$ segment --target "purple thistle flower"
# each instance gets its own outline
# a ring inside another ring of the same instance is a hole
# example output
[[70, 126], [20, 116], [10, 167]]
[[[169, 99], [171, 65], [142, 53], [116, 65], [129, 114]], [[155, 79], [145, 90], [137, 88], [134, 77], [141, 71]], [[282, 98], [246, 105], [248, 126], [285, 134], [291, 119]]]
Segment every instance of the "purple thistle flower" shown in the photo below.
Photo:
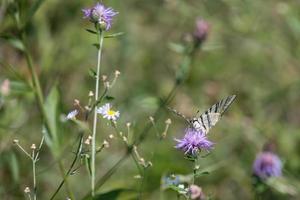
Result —
[[188, 128], [185, 130], [185, 134], [183, 138], [181, 139], [176, 139], [174, 140], [178, 142], [177, 144], [175, 147], [175, 148], [180, 149], [184, 151], [186, 155], [192, 156], [196, 156], [199, 151], [204, 150], [208, 151], [212, 149], [214, 144], [215, 143], [213, 143], [207, 139], [206, 135], [202, 131], [198, 131], [192, 128]]
[[197, 46], [201, 45], [206, 39], [210, 28], [208, 23], [204, 20], [202, 19], [198, 19], [196, 22], [196, 27], [193, 35], [194, 37], [196, 47]]
[[190, 185], [189, 190], [190, 198], [193, 200], [204, 200], [205, 198], [205, 196], [201, 187], [198, 186], [193, 184], [194, 185]]
[[262, 179], [265, 179], [271, 177], [276, 177], [281, 176], [282, 165], [281, 161], [277, 155], [273, 153], [268, 151], [265, 151], [257, 155], [255, 162], [254, 160], [253, 169], [253, 174]]
[[110, 29], [112, 24], [113, 17], [119, 13], [117, 12], [115, 12], [112, 8], [108, 7], [108, 8], [103, 5], [104, 4], [97, 3], [94, 7], [90, 8], [82, 9], [83, 14], [85, 19], [88, 19], [92, 22], [97, 24], [104, 25], [106, 31]]

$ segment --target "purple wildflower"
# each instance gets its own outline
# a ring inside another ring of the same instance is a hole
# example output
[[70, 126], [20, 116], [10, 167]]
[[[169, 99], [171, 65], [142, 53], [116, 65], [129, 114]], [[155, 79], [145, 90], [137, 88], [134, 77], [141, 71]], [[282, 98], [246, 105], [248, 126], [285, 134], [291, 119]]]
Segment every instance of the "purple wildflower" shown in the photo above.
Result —
[[265, 151], [257, 155], [256, 159], [253, 165], [253, 171], [254, 175], [258, 176], [259, 178], [264, 179], [271, 177], [276, 177], [281, 176], [282, 165], [281, 161], [277, 155], [273, 153], [268, 151]]
[[168, 188], [172, 186], [176, 186], [180, 184], [181, 180], [180, 182], [180, 176], [178, 175], [173, 175], [169, 177], [167, 176], [163, 177], [162, 180], [162, 188], [164, 189]]
[[209, 25], [206, 21], [202, 19], [198, 19], [196, 22], [196, 28], [193, 35], [194, 37], [196, 47], [197, 46], [201, 45], [206, 39], [209, 31]]
[[82, 9], [83, 15], [84, 13], [84, 18], [88, 19], [92, 22], [97, 24], [104, 25], [106, 31], [110, 29], [112, 24], [113, 17], [119, 13], [117, 12], [115, 12], [112, 8], [108, 7], [108, 8], [103, 5], [104, 4], [97, 3], [94, 7], [90, 8]]
[[205, 199], [205, 196], [202, 190], [202, 188], [196, 185], [190, 185], [189, 190], [190, 198], [193, 200], [201, 200]]
[[187, 128], [185, 131], [185, 136], [181, 139], [176, 139], [174, 140], [178, 142], [177, 145], [175, 147], [184, 151], [185, 153], [186, 154], [192, 156], [196, 156], [196, 154], [202, 150], [204, 150], [208, 151], [213, 148], [214, 143], [213, 143], [207, 139], [206, 135], [202, 131], [198, 131], [192, 128]]

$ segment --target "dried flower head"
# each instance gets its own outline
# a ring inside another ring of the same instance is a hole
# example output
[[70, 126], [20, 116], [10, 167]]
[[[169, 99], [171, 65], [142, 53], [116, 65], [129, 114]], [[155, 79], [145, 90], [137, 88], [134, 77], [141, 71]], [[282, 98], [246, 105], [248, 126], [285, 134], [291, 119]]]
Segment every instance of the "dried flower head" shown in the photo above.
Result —
[[28, 187], [27, 186], [24, 190], [25, 193], [30, 193], [30, 188]]
[[80, 101], [78, 99], [74, 99], [74, 104], [75, 106], [80, 105]]
[[90, 145], [90, 140], [88, 139], [86, 139], [84, 143], [87, 145]]
[[109, 142], [105, 140], [103, 142], [103, 146], [106, 148], [110, 147], [109, 146]]
[[18, 144], [19, 142], [19, 140], [18, 139], [14, 139], [13, 142], [13, 144]]
[[205, 196], [202, 190], [202, 188], [196, 185], [191, 185], [189, 188], [189, 194], [191, 199], [194, 200], [201, 200], [205, 199]]
[[37, 149], [36, 148], [36, 145], [34, 144], [32, 144], [30, 148], [33, 150]]
[[88, 19], [92, 22], [96, 24], [99, 24], [101, 28], [102, 29], [106, 30], [106, 31], [110, 29], [112, 24], [113, 18], [114, 16], [118, 14], [118, 12], [115, 12], [112, 8], [108, 7], [108, 8], [103, 5], [104, 4], [98, 3], [94, 6], [95, 7], [83, 9], [82, 11], [84, 15], [84, 18]]
[[165, 122], [165, 123], [170, 125], [172, 122], [170, 118], [168, 118]]
[[210, 141], [209, 141], [204, 133], [200, 131], [196, 131], [195, 129], [191, 128], [187, 128], [185, 131], [185, 136], [181, 139], [176, 139], [174, 140], [178, 142], [177, 145], [175, 147], [184, 151], [186, 155], [193, 156], [195, 156], [202, 150], [208, 151], [212, 149], [214, 144]]
[[151, 116], [149, 116], [149, 120], [152, 122], [154, 122], [154, 118]]
[[111, 105], [108, 103], [103, 106], [98, 108], [97, 108], [96, 112], [100, 114], [105, 118], [109, 120], [115, 121], [119, 118], [120, 114], [120, 112], [119, 111], [115, 111], [111, 109]]
[[102, 80], [104, 83], [107, 79], [107, 76], [106, 75], [102, 75]]
[[114, 137], [113, 133], [112, 135], [111, 133], [109, 136], [110, 139], [113, 139]]
[[268, 151], [265, 151], [258, 154], [255, 161], [254, 160], [253, 169], [253, 174], [262, 179], [266, 179], [270, 177], [276, 177], [281, 176], [282, 172], [282, 165], [281, 161], [277, 155], [273, 153]]
[[115, 76], [117, 77], [122, 73], [120, 71], [116, 70], [115, 72]]
[[88, 96], [91, 97], [95, 96], [94, 95], [93, 91], [89, 91], [89, 92]]

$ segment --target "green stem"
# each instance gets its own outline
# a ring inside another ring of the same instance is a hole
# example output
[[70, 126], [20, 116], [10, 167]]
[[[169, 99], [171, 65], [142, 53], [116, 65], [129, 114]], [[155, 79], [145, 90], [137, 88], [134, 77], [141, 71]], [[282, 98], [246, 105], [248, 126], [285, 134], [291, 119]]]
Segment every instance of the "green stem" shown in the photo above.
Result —
[[[127, 158], [131, 153], [132, 148], [129, 148], [129, 150], [107, 171], [98, 181], [95, 186], [97, 189], [101, 187], [111, 176], [122, 164]], [[173, 99], [175, 94], [178, 87], [184, 83], [185, 79], [178, 79], [178, 76], [175, 80], [174, 86], [173, 87], [167, 96], [163, 101], [160, 106], [156, 111], [153, 117], [157, 120], [160, 115], [161, 111], [161, 109], [165, 106]], [[140, 137], [133, 143], [137, 146], [147, 137], [147, 133], [151, 130], [152, 124], [150, 123], [145, 127], [140, 135]], [[190, 66], [193, 60], [195, 50], [191, 52], [186, 54], [191, 58], [190, 62], [188, 62], [184, 59], [181, 64], [182, 66], [184, 62]], [[82, 198], [85, 199], [89, 199], [89, 193]]]
[[[63, 179], [58, 187], [51, 197], [50, 200], [53, 200], [60, 190], [64, 184], [67, 180], [67, 179], [70, 175], [72, 172], [74, 166], [76, 162], [80, 157], [81, 151], [82, 151], [83, 137], [83, 133], [81, 133], [79, 139], [79, 143], [77, 149], [76, 154], [66, 174], [63, 178]], [[75, 199], [74, 196], [73, 199]]]
[[33, 178], [33, 199], [36, 200], [37, 200], [37, 193], [36, 178], [36, 164], [34, 151], [33, 149], [32, 156], [32, 162]]
[[139, 198], [137, 199], [142, 200], [143, 198], [142, 197], [143, 193], [143, 189], [146, 177], [146, 170], [147, 169], [143, 168], [143, 173], [141, 174], [142, 176], [142, 180], [139, 190]]
[[[52, 131], [52, 130], [50, 127], [50, 123], [46, 114], [46, 112], [44, 108], [44, 101], [43, 94], [41, 88], [39, 79], [35, 69], [34, 70], [32, 59], [26, 44], [26, 36], [24, 31], [21, 38], [25, 48], [24, 52], [27, 64], [27, 66], [30, 72], [32, 78], [32, 82], [39, 109], [42, 116], [45, 127], [49, 134], [53, 136]], [[61, 161], [59, 161], [59, 166], [61, 174], [64, 175], [64, 169], [63, 165]], [[67, 185], [68, 196], [69, 195], [70, 197], [74, 196], [71, 192]]]
[[[95, 165], [96, 147], [96, 138], [97, 120], [97, 114], [96, 109], [97, 111], [97, 107], [96, 105], [94, 112], [93, 130], [92, 137], [92, 148], [91, 153], [92, 151], [91, 160], [91, 184], [92, 196], [96, 195], [95, 194]], [[99, 30], [98, 39], [99, 46], [98, 50], [97, 69], [96, 79], [95, 94], [95, 102], [99, 101], [98, 100], [99, 92], [100, 74], [101, 62], [101, 58], [103, 43], [103, 34], [101, 30]]]

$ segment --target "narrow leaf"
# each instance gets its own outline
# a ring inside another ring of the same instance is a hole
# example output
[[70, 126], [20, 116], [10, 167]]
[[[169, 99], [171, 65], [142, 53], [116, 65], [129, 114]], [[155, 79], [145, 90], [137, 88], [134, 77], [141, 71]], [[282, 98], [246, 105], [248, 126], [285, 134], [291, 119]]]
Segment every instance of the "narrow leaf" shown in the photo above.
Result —
[[99, 48], [99, 44], [94, 43], [93, 46], [95, 46], [98, 50]]
[[86, 31], [93, 34], [97, 34], [97, 32], [93, 30], [89, 29], [85, 29]]
[[89, 70], [89, 75], [94, 78], [98, 75], [97, 74], [95, 70], [91, 68]]
[[116, 189], [100, 194], [96, 195], [93, 199], [94, 200], [114, 200], [118, 199], [118, 198], [121, 194], [123, 192], [128, 191], [128, 189]]
[[29, 10], [28, 14], [27, 15], [27, 23], [29, 22], [39, 8], [45, 0], [36, 0], [32, 5]]
[[115, 33], [104, 36], [104, 38], [114, 38], [120, 36], [124, 34], [124, 32], [117, 32], [119, 33]]
[[5, 35], [1, 35], [0, 38], [4, 39], [6, 41], [12, 46], [21, 51], [24, 51], [25, 49], [25, 47], [22, 41], [17, 38], [13, 37], [15, 36]]
[[114, 97], [110, 96], [105, 96], [105, 98], [107, 101], [111, 101], [115, 99]]
[[57, 114], [57, 110], [59, 98], [59, 93], [55, 85], [51, 90], [46, 100], [44, 108], [47, 116], [47, 119], [49, 123], [50, 133], [53, 140], [53, 142], [58, 142], [57, 133], [57, 118], [58, 120]]

